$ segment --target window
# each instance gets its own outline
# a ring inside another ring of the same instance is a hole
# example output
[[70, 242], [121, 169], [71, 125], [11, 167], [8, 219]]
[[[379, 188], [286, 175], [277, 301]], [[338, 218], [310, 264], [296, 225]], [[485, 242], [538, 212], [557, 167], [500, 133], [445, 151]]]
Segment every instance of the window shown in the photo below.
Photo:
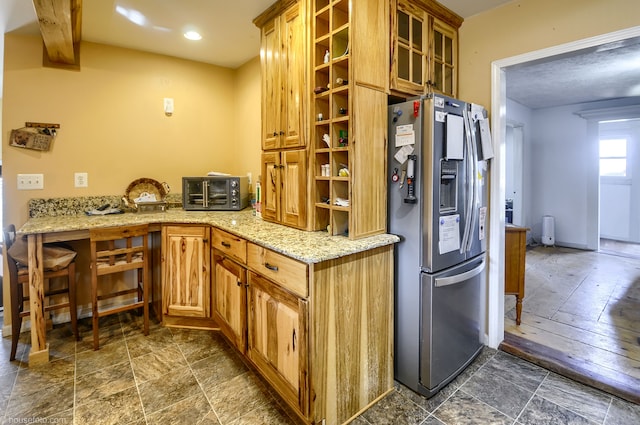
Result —
[[599, 152], [600, 160], [600, 176], [625, 177], [627, 176], [627, 139], [601, 139], [600, 142]]

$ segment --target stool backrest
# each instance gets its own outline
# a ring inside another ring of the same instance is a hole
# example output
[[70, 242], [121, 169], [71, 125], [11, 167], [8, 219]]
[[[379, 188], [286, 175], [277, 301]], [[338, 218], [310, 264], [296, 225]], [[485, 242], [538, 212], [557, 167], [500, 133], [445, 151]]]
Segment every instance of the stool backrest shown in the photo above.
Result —
[[[147, 252], [148, 248], [148, 225], [123, 226], [91, 229], [90, 234], [91, 256], [91, 264], [95, 266], [96, 271], [98, 275], [114, 273], [129, 270], [141, 268], [147, 268], [148, 260]], [[136, 238], [140, 238], [139, 242]]]

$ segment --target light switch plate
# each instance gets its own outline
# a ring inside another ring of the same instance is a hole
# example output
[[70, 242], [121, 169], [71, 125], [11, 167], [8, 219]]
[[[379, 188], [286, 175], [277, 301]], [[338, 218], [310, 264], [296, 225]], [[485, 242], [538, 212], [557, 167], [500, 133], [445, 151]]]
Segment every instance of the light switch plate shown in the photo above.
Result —
[[43, 174], [17, 174], [17, 190], [36, 190], [44, 188], [44, 179]]
[[173, 114], [174, 110], [174, 102], [173, 98], [164, 98], [164, 110], [165, 114], [169, 116]]

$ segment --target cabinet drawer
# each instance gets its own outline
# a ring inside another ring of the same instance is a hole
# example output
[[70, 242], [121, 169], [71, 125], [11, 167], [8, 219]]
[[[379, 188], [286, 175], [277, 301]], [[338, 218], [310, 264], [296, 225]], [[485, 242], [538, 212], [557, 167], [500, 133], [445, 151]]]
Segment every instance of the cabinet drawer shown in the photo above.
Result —
[[307, 268], [307, 264], [298, 261], [252, 243], [247, 243], [247, 263], [250, 268], [262, 275], [274, 281], [283, 287], [304, 298], [308, 297]]
[[246, 248], [247, 244], [246, 240], [216, 228], [213, 228], [213, 242], [212, 247], [222, 252], [226, 255], [244, 264], [246, 263]]

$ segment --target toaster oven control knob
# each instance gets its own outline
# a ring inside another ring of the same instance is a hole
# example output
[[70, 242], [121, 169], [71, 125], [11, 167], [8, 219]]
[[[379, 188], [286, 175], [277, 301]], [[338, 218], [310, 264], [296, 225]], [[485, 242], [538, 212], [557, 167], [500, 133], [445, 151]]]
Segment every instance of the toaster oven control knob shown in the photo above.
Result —
[[238, 202], [237, 197], [236, 199], [235, 197], [231, 199], [231, 201], [232, 205], [236, 205]]
[[233, 180], [231, 182], [231, 187], [235, 188], [236, 186], [237, 188], [238, 183], [237, 185], [237, 181]]
[[231, 195], [234, 197], [236, 197], [238, 194], [237, 190], [233, 189], [231, 192]]

